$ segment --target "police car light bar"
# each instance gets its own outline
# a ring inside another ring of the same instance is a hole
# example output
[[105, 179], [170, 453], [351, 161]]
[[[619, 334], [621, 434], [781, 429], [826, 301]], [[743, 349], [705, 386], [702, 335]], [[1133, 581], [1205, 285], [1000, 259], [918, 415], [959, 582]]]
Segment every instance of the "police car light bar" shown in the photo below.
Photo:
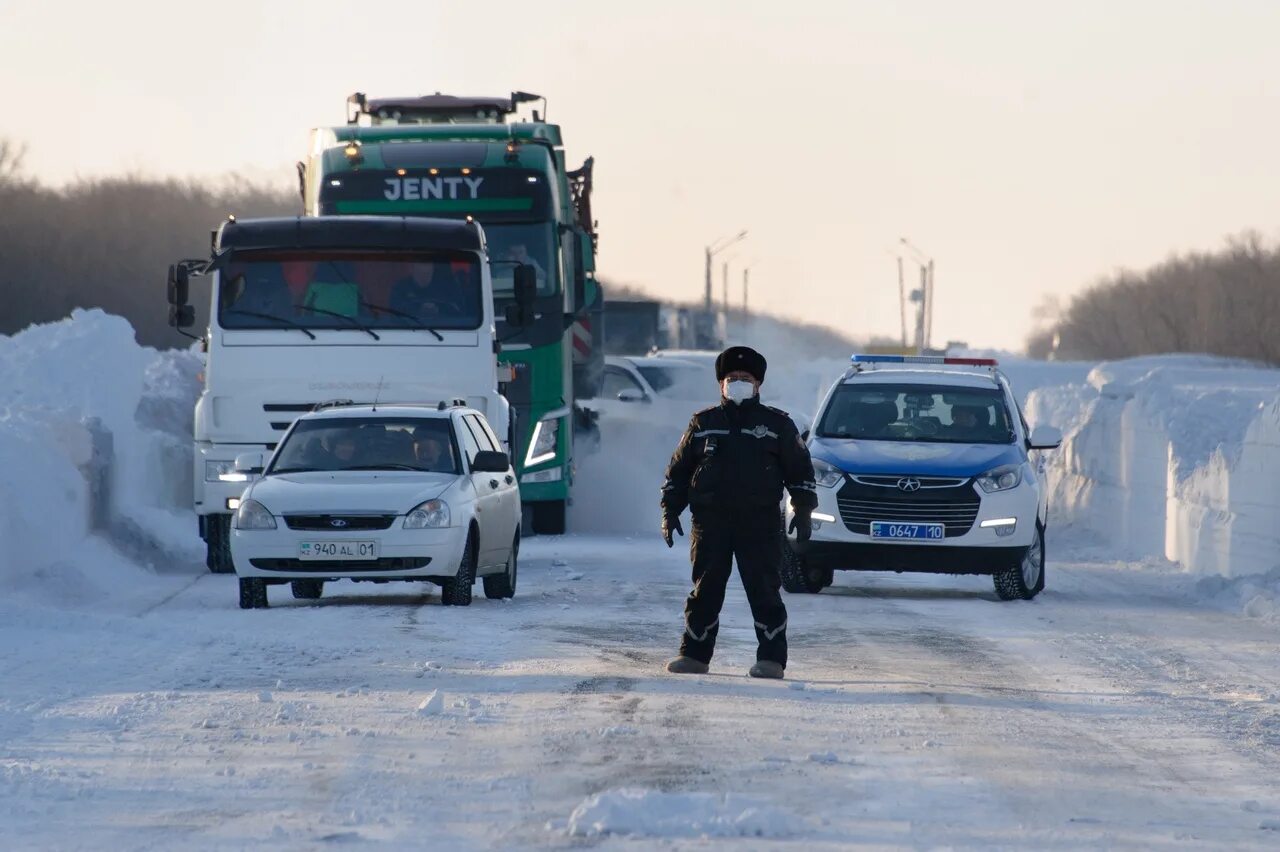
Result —
[[852, 364], [890, 363], [901, 364], [933, 364], [956, 365], [984, 367], [998, 367], [998, 360], [990, 358], [972, 358], [937, 356], [852, 354], [851, 359]]

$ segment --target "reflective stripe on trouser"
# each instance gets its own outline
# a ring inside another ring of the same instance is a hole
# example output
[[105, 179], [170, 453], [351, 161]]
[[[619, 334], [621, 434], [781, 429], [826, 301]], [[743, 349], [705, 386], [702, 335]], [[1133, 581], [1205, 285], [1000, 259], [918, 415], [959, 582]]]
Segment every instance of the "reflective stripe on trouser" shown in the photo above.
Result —
[[715, 512], [700, 510], [693, 520], [690, 536], [693, 586], [685, 604], [685, 628], [681, 642], [681, 654], [709, 664], [714, 651], [726, 588], [735, 558], [751, 610], [758, 642], [757, 659], [775, 661], [785, 666], [787, 661], [786, 612], [780, 593], [779, 563], [781, 559], [779, 519], [776, 508]]

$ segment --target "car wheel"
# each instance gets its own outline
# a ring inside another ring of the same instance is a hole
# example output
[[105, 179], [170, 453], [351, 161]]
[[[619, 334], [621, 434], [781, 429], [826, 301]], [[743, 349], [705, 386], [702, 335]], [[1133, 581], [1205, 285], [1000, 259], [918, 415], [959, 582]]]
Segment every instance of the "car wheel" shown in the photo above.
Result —
[[483, 577], [485, 597], [491, 599], [501, 599], [514, 597], [517, 582], [518, 568], [518, 555], [520, 539], [520, 534], [518, 530], [513, 541], [505, 573]]
[[826, 569], [810, 565], [806, 556], [795, 551], [785, 533], [782, 537], [782, 556], [780, 568], [780, 575], [783, 587], [788, 593], [801, 593], [813, 594], [832, 584], [833, 579], [832, 569]]
[[472, 600], [472, 587], [475, 581], [478, 543], [476, 531], [473, 526], [469, 531], [464, 548], [461, 562], [456, 576], [442, 581], [441, 603], [446, 606], [469, 606]]
[[240, 578], [239, 583], [239, 605], [241, 609], [264, 609], [269, 607], [265, 580], [253, 578]]
[[291, 581], [291, 588], [292, 594], [295, 599], [311, 600], [321, 599], [323, 592], [324, 584], [324, 580], [299, 580], [295, 581]]
[[1017, 563], [995, 574], [993, 578], [996, 592], [1001, 600], [1030, 600], [1045, 588], [1045, 558], [1044, 527], [1037, 523], [1035, 538], [1022, 559]]
[[210, 573], [235, 573], [230, 548], [230, 529], [232, 516], [228, 514], [214, 514], [206, 517], [206, 563]]

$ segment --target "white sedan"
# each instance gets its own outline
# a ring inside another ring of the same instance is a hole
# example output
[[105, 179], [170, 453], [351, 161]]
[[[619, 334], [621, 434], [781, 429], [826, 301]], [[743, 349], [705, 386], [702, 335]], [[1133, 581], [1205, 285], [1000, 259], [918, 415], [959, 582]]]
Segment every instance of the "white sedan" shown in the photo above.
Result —
[[244, 492], [232, 523], [231, 552], [240, 587], [240, 608], [266, 608], [268, 585], [291, 583], [294, 598], [319, 599], [325, 582], [344, 578], [359, 581], [426, 581], [440, 584], [442, 604], [468, 606], [478, 576], [488, 598], [512, 598], [516, 589], [521, 510], [518, 486], [509, 459], [481, 412], [444, 403], [439, 406], [339, 406], [307, 414], [295, 421], [265, 465], [262, 452], [238, 456], [235, 467], [248, 478], [263, 472]]

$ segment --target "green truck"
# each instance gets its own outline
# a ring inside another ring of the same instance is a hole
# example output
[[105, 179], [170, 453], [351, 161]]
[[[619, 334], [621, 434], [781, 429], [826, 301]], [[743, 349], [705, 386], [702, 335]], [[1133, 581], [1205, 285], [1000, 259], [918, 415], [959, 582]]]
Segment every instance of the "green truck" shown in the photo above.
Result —
[[[313, 130], [308, 159], [298, 165], [306, 215], [417, 216], [474, 220], [483, 227], [491, 260], [497, 330], [500, 389], [511, 405], [510, 447], [517, 466], [527, 529], [546, 534], [563, 533], [573, 480], [575, 435], [594, 428], [590, 415], [575, 402], [595, 396], [603, 373], [603, 348], [594, 342], [601, 325], [603, 294], [594, 274], [598, 236], [591, 212], [592, 158], [576, 170], [567, 169], [560, 127], [545, 121], [545, 98], [515, 91], [508, 97], [457, 97], [439, 94], [418, 97], [373, 99], [359, 92], [348, 99], [347, 125]], [[517, 269], [533, 267], [537, 291], [531, 316], [522, 316], [515, 298]], [[526, 117], [519, 115], [539, 100], [543, 108]]]

